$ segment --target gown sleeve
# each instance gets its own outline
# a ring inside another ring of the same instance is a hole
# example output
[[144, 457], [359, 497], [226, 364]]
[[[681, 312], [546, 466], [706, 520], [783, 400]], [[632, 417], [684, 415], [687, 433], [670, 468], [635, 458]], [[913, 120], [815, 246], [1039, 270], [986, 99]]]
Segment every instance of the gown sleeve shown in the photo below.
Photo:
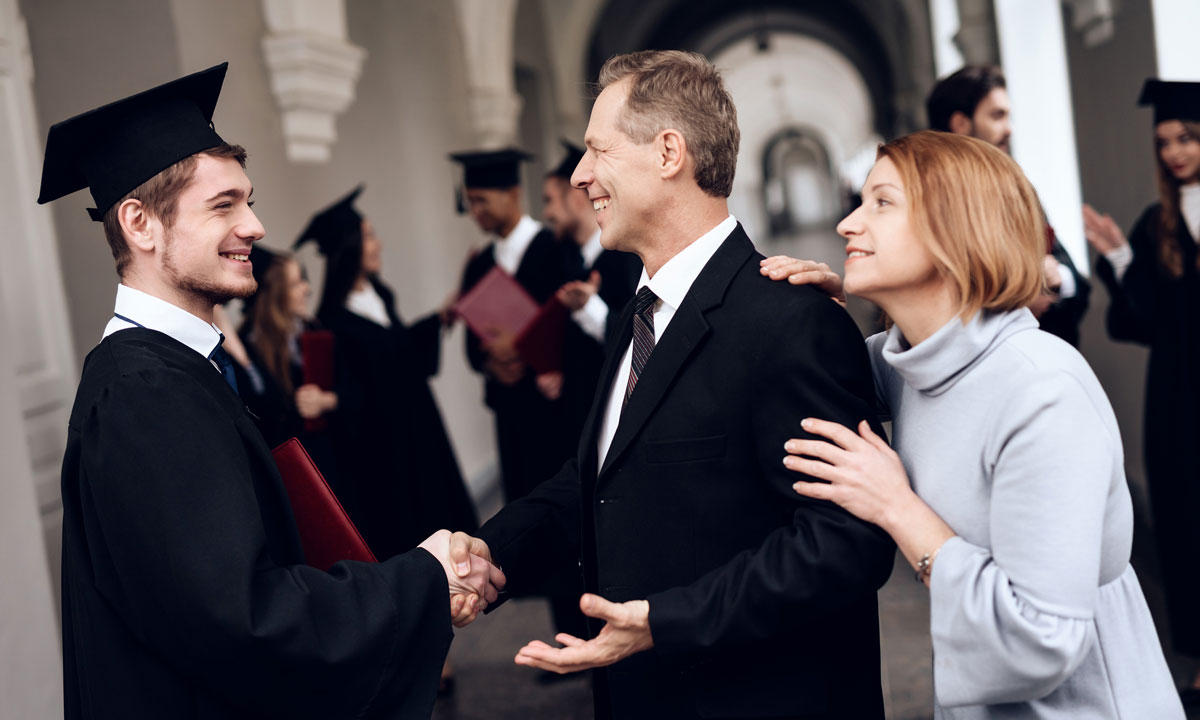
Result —
[[1110, 302], [1106, 315], [1106, 323], [1110, 335], [1113, 339], [1148, 344], [1153, 340], [1152, 331], [1158, 315], [1155, 289], [1159, 274], [1156, 247], [1158, 206], [1152, 206], [1143, 213], [1130, 232], [1128, 240], [1133, 251], [1133, 260], [1124, 274], [1118, 278], [1111, 264], [1101, 255], [1097, 261], [1097, 275], [1109, 291]]
[[[440, 564], [424, 550], [415, 550], [379, 564], [342, 562], [326, 573], [306, 566], [279, 564], [272, 556], [267, 517], [259, 510], [260, 496], [279, 485], [246, 449], [236, 418], [190, 374], [176, 370], [129, 372], [101, 392], [83, 419], [81, 451], [84, 521], [92, 547], [95, 585], [138, 638], [180, 672], [257, 715], [305, 718], [429, 716], [439, 673], [452, 636], [446, 579]], [[271, 538], [289, 530], [273, 522]]]

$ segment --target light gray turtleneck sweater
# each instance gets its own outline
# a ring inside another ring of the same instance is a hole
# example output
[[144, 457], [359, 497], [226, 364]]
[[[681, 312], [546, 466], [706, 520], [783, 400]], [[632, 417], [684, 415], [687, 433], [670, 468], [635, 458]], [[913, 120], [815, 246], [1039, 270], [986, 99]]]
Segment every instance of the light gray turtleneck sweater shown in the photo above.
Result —
[[934, 652], [935, 718], [960, 720], [991, 718], [1063, 718], [1182, 719], [1184, 715], [1139, 584], [1129, 562], [1132, 537], [1132, 513], [1117, 422], [1102, 388], [1082, 356], [1065, 342], [1040, 330], [1030, 311], [1023, 310], [1006, 313], [982, 313], [965, 325], [957, 317], [915, 348], [910, 348], [897, 327], [868, 339], [876, 385], [895, 422], [893, 441], [918, 495], [958, 533], [937, 554], [931, 577], [931, 628]]

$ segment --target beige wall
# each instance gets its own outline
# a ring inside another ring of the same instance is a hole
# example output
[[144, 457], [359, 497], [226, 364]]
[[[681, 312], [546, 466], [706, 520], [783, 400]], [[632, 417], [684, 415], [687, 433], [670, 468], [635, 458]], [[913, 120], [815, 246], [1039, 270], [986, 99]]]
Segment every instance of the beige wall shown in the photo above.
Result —
[[[1125, 2], [1116, 18], [1114, 38], [1096, 48], [1087, 48], [1077, 33], [1067, 30], [1068, 63], [1070, 71], [1083, 201], [1112, 216], [1127, 232], [1143, 209], [1157, 199], [1153, 171], [1151, 111], [1135, 107], [1142, 80], [1155, 74], [1154, 36], [1149, 4]], [[1147, 352], [1142, 347], [1110, 340], [1105, 327], [1105, 313], [1110, 301], [1103, 286], [1094, 277], [1091, 306], [1083, 324], [1081, 349], [1107, 391], [1119, 421], [1125, 448], [1127, 474], [1138, 500], [1145, 499], [1145, 474], [1142, 454], [1144, 385]]]

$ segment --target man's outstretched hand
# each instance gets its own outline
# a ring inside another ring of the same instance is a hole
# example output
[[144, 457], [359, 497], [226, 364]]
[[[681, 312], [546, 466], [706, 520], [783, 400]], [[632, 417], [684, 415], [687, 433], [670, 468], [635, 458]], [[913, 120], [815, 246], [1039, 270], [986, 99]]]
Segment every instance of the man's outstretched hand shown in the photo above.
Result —
[[522, 647], [514, 659], [517, 664], [562, 674], [611, 665], [636, 653], [650, 649], [654, 645], [649, 624], [649, 603], [645, 600], [636, 600], [623, 603], [612, 603], [594, 594], [585, 594], [581, 597], [580, 608], [587, 616], [607, 621], [597, 637], [586, 641], [564, 633], [558, 634], [554, 639], [565, 647], [557, 648], [536, 640]]
[[455, 627], [462, 627], [473, 621], [479, 612], [497, 599], [499, 591], [505, 587], [506, 579], [502, 571], [491, 563], [490, 554], [485, 543], [477, 541], [482, 547], [482, 552], [473, 552], [473, 544], [458, 541], [465, 552], [452, 553], [455, 538], [459, 536], [472, 540], [463, 533], [452, 534], [447, 530], [440, 530], [418, 545], [435, 557], [443, 566], [449, 586], [451, 619]]

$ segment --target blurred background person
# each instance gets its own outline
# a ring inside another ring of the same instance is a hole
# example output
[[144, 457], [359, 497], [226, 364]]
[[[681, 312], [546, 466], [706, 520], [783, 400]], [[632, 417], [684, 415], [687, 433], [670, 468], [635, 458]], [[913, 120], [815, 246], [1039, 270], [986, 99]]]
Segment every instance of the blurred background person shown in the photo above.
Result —
[[[554, 372], [538, 378], [517, 354], [512, 336], [498, 336], [485, 342], [472, 332], [466, 332], [466, 354], [472, 369], [484, 376], [485, 402], [494, 415], [501, 482], [506, 503], [523, 497], [540, 482], [553, 476], [575, 449], [574, 443], [559, 421], [563, 374]], [[548, 301], [567, 279], [567, 259], [553, 232], [524, 212], [520, 179], [520, 165], [532, 156], [516, 149], [494, 151], [455, 153], [450, 158], [462, 165], [465, 207], [476, 224], [490, 238], [487, 246], [468, 260], [460, 287], [460, 295], [465, 295], [496, 266], [512, 276], [539, 306]]]
[[1200, 235], [1200, 83], [1148, 80], [1144, 84], [1138, 104], [1154, 106], [1154, 143], [1160, 201], [1146, 208], [1126, 238], [1112, 218], [1084, 205], [1086, 238], [1099, 255], [1096, 271], [1112, 297], [1107, 314], [1107, 327], [1112, 338], [1149, 346], [1150, 359], [1146, 377], [1144, 448], [1159, 565], [1168, 612], [1169, 635], [1174, 652], [1192, 659], [1194, 675], [1181, 692], [1189, 707], [1200, 707], [1200, 433], [1200, 253], [1196, 252]]
[[362, 190], [362, 186], [314, 217], [296, 242], [297, 246], [313, 241], [327, 261], [318, 319], [333, 335], [346, 371], [347, 396], [339, 407], [352, 439], [345, 454], [345, 470], [356, 482], [367, 542], [380, 560], [406, 551], [421, 541], [424, 528], [474, 527], [477, 523], [474, 507], [467, 494], [428, 379], [439, 370], [441, 318], [436, 313], [407, 326], [397, 313], [392, 292], [377, 276], [381, 266], [381, 245], [370, 222], [353, 205]]
[[[304, 269], [289, 253], [271, 251], [256, 244], [250, 258], [259, 289], [244, 301], [242, 323], [236, 336], [241, 353], [231, 353], [238, 361], [235, 368], [239, 392], [269, 446], [273, 448], [293, 437], [299, 439], [351, 517], [358, 518], [360, 513], [352, 479], [342, 476], [339, 460], [339, 448], [344, 448], [345, 438], [338, 408], [339, 396], [335, 389], [325, 390], [315, 384], [305, 382], [304, 358], [300, 342], [301, 333], [317, 327], [309, 315], [310, 286]], [[341, 386], [340, 364], [334, 359], [335, 376]], [[307, 422], [324, 418], [320, 427]]]
[[[926, 105], [930, 129], [970, 136], [983, 140], [1011, 155], [1011, 109], [1005, 78], [999, 67], [968, 65], [938, 82], [928, 97]], [[1030, 306], [1042, 329], [1078, 347], [1080, 324], [1088, 306], [1090, 283], [1076, 268], [1069, 255], [1058, 240], [1043, 208], [1046, 245], [1043, 267], [1046, 287]]]
[[572, 313], [564, 339], [564, 379], [562, 397], [570, 428], [570, 437], [577, 442], [593, 399], [603, 363], [605, 341], [611, 327], [634, 294], [642, 266], [637, 256], [630, 253], [607, 250], [600, 243], [600, 230], [587, 191], [570, 186], [570, 177], [584, 154], [585, 150], [563, 141], [566, 152], [561, 162], [543, 181], [544, 216], [547, 224], [561, 241], [579, 249], [579, 265], [573, 269], [570, 280], [557, 291], [556, 296]]

